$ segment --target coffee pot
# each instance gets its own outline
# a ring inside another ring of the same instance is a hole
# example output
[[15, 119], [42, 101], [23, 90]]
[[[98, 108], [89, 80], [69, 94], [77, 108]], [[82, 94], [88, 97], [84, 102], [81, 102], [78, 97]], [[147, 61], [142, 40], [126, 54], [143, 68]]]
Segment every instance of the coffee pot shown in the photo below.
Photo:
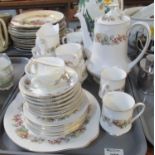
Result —
[[[127, 73], [138, 63], [145, 53], [149, 45], [151, 38], [151, 34], [150, 29], [147, 23], [142, 22], [138, 22], [134, 23], [131, 27], [131, 22], [129, 17], [123, 14], [119, 9], [115, 8], [112, 8], [108, 13], [101, 17], [97, 18], [95, 24], [93, 42], [88, 31], [88, 29], [84, 18], [82, 14], [79, 12], [75, 16], [79, 18], [81, 25], [82, 34], [85, 51], [88, 58], [88, 62], [87, 67], [90, 73], [94, 75], [95, 77], [99, 78], [102, 68], [109, 66], [116, 66], [121, 68], [125, 70]], [[136, 59], [131, 62], [130, 61], [127, 54], [128, 48], [128, 33], [131, 28], [135, 27], [136, 26], [141, 26], [145, 28], [147, 33], [147, 38], [145, 46], [142, 51]]]
[[0, 20], [0, 52], [1, 52], [5, 51], [8, 47], [9, 42], [8, 38], [8, 34], [7, 27], [3, 19], [1, 17]]

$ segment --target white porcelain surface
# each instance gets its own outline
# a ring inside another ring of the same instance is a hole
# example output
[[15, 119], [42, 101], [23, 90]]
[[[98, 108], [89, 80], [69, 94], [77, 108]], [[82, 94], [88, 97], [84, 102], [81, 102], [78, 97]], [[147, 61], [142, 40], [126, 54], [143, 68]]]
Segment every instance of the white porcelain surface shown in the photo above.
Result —
[[23, 118], [23, 114], [22, 109], [23, 99], [20, 94], [16, 97], [14, 101], [11, 103], [6, 112], [4, 119], [4, 127], [6, 132], [12, 141], [21, 147], [26, 149], [30, 151], [41, 152], [51, 152], [64, 150], [75, 149], [85, 147], [91, 143], [94, 139], [96, 139], [99, 133], [99, 125], [100, 109], [99, 105], [97, 101], [90, 93], [86, 91], [87, 96], [89, 100], [89, 103], [90, 109], [88, 113], [88, 121], [86, 121], [80, 130], [79, 130], [72, 134], [65, 137], [61, 137], [57, 139], [54, 139], [51, 137], [44, 139], [37, 135], [32, 134], [25, 126], [25, 124]]
[[45, 10], [37, 10], [35, 11], [31, 11], [27, 12], [17, 15], [12, 19], [11, 24], [15, 25], [13, 26], [23, 27], [32, 28], [39, 27], [44, 24], [47, 23], [53, 23], [53, 24], [58, 22], [64, 18], [64, 15], [61, 13], [57, 11]]
[[82, 44], [83, 40], [82, 39], [82, 32], [80, 31], [78, 32], [72, 32], [67, 34], [62, 38], [62, 42], [63, 44], [68, 43], [77, 43]]
[[[104, 67], [113, 66], [117, 66], [121, 68], [127, 72], [128, 73], [139, 61], [142, 57], [146, 51], [149, 45], [151, 37], [151, 34], [149, 26], [145, 23], [143, 22], [139, 22], [135, 23], [131, 26], [130, 18], [129, 17], [122, 14], [121, 12], [114, 9], [109, 12], [105, 15], [99, 18], [95, 21], [95, 22], [94, 34], [93, 43], [90, 37], [86, 23], [84, 18], [82, 14], [77, 12], [76, 16], [80, 19], [81, 27], [83, 38], [84, 46], [90, 53], [90, 57], [88, 61], [89, 62], [88, 69], [94, 75], [99, 78], [101, 71]], [[140, 26], [146, 29], [147, 33], [147, 41], [144, 48], [141, 53], [136, 59], [131, 62], [130, 61], [127, 54], [128, 48], [128, 31], [132, 28], [137, 26]], [[90, 69], [95, 68], [92, 70]]]
[[38, 58], [34, 58], [30, 59], [28, 63], [25, 68], [25, 72], [28, 77], [32, 80], [34, 81], [34, 86], [36, 82], [36, 86], [37, 84], [37, 80], [40, 81], [40, 85], [43, 84], [48, 85], [49, 83], [52, 84], [56, 82], [65, 72], [65, 65], [63, 60], [59, 58], [53, 57], [40, 57]]
[[[111, 135], [119, 136], [124, 134], [130, 130], [134, 121], [139, 118], [140, 115], [144, 112], [145, 106], [143, 103], [139, 103], [135, 104], [133, 97], [126, 93], [117, 91], [113, 91], [115, 92], [110, 92], [104, 95], [104, 96], [102, 99], [103, 104], [102, 105], [102, 114], [100, 119], [100, 123], [103, 129]], [[141, 107], [141, 109], [134, 117], [133, 114], [134, 110], [138, 108], [136, 107]]]
[[62, 78], [59, 80], [53, 85], [53, 83], [50, 87], [50, 84], [47, 88], [45, 87], [40, 87], [38, 90], [38, 87], [33, 87], [32, 79], [27, 76], [22, 77], [19, 83], [19, 87], [22, 92], [26, 95], [33, 97], [37, 97], [41, 98], [41, 97], [45, 98], [57, 96], [63, 93], [65, 93], [70, 90], [77, 84], [79, 80], [78, 75], [72, 68], [66, 67], [65, 68], [65, 73], [64, 78]]
[[114, 91], [118, 90], [123, 91], [125, 86], [125, 83], [127, 75], [125, 71], [117, 67], [106, 67], [101, 71], [100, 84], [99, 96], [102, 98], [105, 93], [109, 91]]
[[6, 54], [0, 54], [0, 90], [6, 90], [10, 89], [13, 85], [13, 67], [11, 62], [9, 58]]
[[66, 65], [74, 69], [78, 74], [80, 81], [82, 82], [86, 79], [87, 75], [86, 66], [83, 56], [83, 54], [82, 50], [83, 50], [81, 45], [76, 43], [67, 43], [62, 45], [57, 48], [56, 48], [55, 52], [56, 56], [61, 58], [65, 61]]
[[80, 59], [82, 59], [83, 58], [82, 47], [80, 44], [74, 43], [68, 43], [66, 44], [60, 45], [60, 46], [56, 48], [55, 52], [56, 56], [62, 58], [68, 63], [72, 63], [73, 65], [77, 65], [78, 62], [79, 64]]

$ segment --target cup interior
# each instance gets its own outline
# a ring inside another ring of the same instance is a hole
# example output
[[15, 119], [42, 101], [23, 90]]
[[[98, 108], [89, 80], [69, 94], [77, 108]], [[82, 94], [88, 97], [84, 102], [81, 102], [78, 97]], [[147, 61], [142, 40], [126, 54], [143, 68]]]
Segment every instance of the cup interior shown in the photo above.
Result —
[[54, 57], [39, 57], [41, 58], [32, 59], [25, 68], [26, 75], [27, 74], [31, 76], [38, 76], [36, 77], [40, 76], [41, 77], [46, 76], [53, 77], [49, 79], [52, 81], [52, 80], [56, 80], [61, 77], [63, 73], [64, 75], [65, 66], [64, 61], [62, 59]]
[[107, 67], [103, 68], [103, 69], [101, 73], [101, 78], [106, 79], [104, 80], [109, 80], [114, 81], [121, 80], [125, 79], [127, 75], [125, 71], [117, 67]]
[[81, 56], [82, 54], [82, 49], [80, 44], [74, 43], [66, 43], [68, 44], [64, 44], [60, 46], [57, 48], [56, 49], [55, 53], [56, 51], [56, 55], [76, 55]]
[[103, 105], [110, 109], [110, 110], [118, 112], [122, 112], [130, 110], [134, 107], [135, 103], [134, 99], [133, 98], [133, 97], [126, 93], [117, 91], [113, 91], [115, 92], [110, 92], [103, 96], [102, 101], [103, 101]]

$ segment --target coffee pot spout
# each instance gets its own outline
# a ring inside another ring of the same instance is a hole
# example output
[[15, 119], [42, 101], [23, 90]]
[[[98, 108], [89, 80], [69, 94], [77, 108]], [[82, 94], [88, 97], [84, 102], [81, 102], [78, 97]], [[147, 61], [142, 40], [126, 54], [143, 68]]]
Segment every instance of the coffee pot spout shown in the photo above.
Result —
[[79, 12], [75, 14], [75, 18], [76, 16], [80, 21], [81, 26], [82, 36], [85, 50], [86, 49], [88, 53], [87, 56], [88, 54], [88, 58], [91, 54], [91, 48], [92, 42], [89, 31], [88, 32], [88, 28], [84, 17], [82, 13], [80, 12]]

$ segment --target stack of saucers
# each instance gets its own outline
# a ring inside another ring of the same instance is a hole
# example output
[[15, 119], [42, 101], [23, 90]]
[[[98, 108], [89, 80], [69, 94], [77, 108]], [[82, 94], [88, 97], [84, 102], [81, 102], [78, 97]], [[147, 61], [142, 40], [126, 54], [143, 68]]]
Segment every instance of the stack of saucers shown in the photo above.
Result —
[[14, 47], [19, 50], [22, 51], [29, 51], [34, 47], [35, 43], [36, 33], [41, 26], [46, 23], [59, 24], [60, 30], [60, 39], [63, 35], [64, 36], [66, 29], [66, 24], [65, 19], [63, 14], [57, 11], [45, 10], [38, 10], [36, 11], [32, 11], [23, 13], [13, 17], [9, 26], [9, 32], [13, 41]]
[[[50, 85], [47, 89], [47, 85], [42, 84], [42, 79], [38, 82], [40, 83], [36, 85], [38, 78], [33, 79], [30, 75], [26, 75], [20, 80], [19, 85], [20, 91], [25, 101], [23, 105], [23, 112], [26, 125], [33, 133], [38, 134], [44, 137], [48, 136], [55, 137], [63, 136], [67, 135], [76, 130], [79, 129], [85, 120], [86, 120], [88, 108], [88, 102], [79, 82], [77, 73], [72, 69], [68, 67], [65, 67], [65, 71], [62, 77], [52, 85]], [[48, 62], [46, 59], [54, 59], [58, 60], [60, 58], [45, 57], [43, 58], [38, 58], [34, 61], [43, 63], [43, 61]], [[30, 74], [29, 70], [25, 71]], [[44, 69], [45, 71], [45, 66]]]

